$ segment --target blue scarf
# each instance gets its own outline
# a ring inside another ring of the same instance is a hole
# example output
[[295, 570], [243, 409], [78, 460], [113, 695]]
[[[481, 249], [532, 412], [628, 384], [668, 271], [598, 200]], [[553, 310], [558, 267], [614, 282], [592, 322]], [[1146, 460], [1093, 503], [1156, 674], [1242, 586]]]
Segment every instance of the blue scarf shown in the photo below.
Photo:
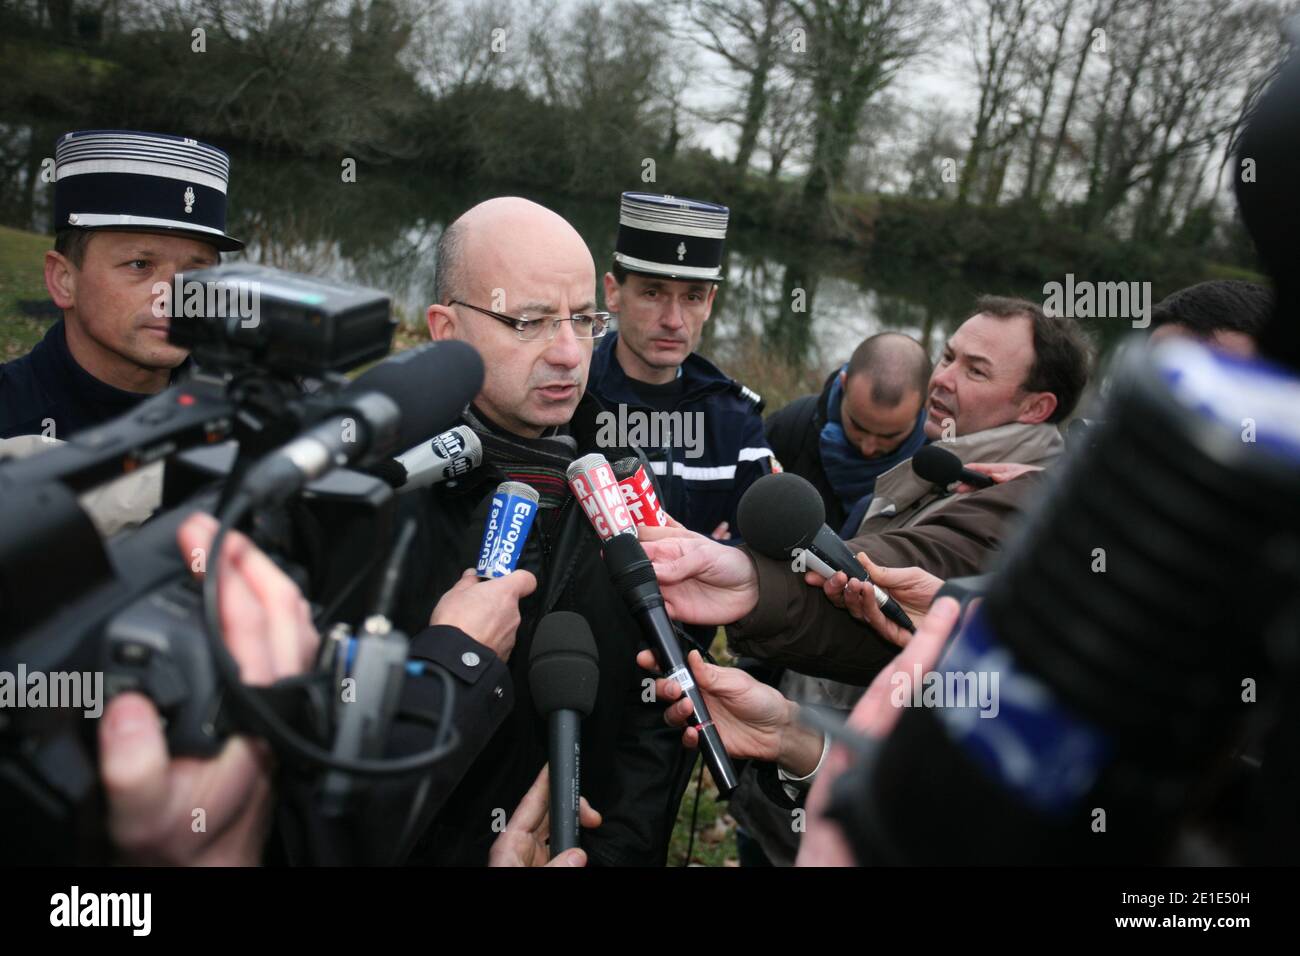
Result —
[[922, 406], [913, 430], [896, 450], [885, 456], [873, 459], [864, 459], [857, 447], [849, 442], [843, 428], [840, 411], [843, 394], [841, 379], [837, 374], [831, 388], [827, 409], [828, 421], [821, 431], [819, 444], [823, 469], [834, 491], [848, 512], [864, 497], [873, 493], [876, 480], [880, 475], [912, 457], [925, 442], [926, 409]]

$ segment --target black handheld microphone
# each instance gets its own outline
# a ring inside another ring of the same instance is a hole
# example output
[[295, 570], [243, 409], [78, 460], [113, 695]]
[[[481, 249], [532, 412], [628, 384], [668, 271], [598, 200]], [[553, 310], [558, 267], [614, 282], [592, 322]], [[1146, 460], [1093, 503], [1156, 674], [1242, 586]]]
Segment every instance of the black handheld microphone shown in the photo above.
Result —
[[660, 667], [669, 678], [677, 682], [693, 705], [695, 725], [700, 737], [700, 748], [715, 784], [722, 798], [728, 798], [737, 785], [737, 777], [716, 726], [712, 721], [702, 694], [694, 682], [665, 609], [664, 602], [651, 562], [635, 535], [616, 534], [604, 543], [604, 557], [616, 587], [646, 634]]
[[[825, 507], [818, 492], [809, 482], [797, 475], [787, 472], [763, 476], [751, 485], [739, 502], [737, 517], [741, 536], [750, 547], [768, 558], [785, 562], [801, 550], [808, 568], [828, 578], [838, 571], [846, 573], [849, 578], [871, 583], [871, 578], [847, 546], [825, 523]], [[901, 606], [880, 588], [872, 584], [877, 604], [887, 618], [910, 632], [915, 632], [915, 626]]]
[[923, 480], [946, 488], [955, 482], [964, 482], [978, 488], [988, 488], [996, 483], [991, 477], [965, 467], [955, 454], [934, 444], [929, 444], [918, 450], [911, 460], [914, 473]]
[[442, 341], [396, 354], [363, 374], [339, 395], [338, 411], [311, 427], [298, 437], [265, 456], [250, 468], [241, 490], [255, 500], [267, 502], [280, 500], [334, 468], [353, 463], [366, 464], [397, 449], [407, 448], [449, 424], [477, 394], [483, 379], [483, 362], [474, 348], [458, 341]]
[[580, 800], [580, 721], [593, 710], [599, 681], [598, 652], [589, 625], [581, 615], [566, 611], [556, 611], [545, 616], [536, 628], [529, 659], [529, 685], [537, 711], [548, 719], [550, 849], [553, 856], [578, 845]]

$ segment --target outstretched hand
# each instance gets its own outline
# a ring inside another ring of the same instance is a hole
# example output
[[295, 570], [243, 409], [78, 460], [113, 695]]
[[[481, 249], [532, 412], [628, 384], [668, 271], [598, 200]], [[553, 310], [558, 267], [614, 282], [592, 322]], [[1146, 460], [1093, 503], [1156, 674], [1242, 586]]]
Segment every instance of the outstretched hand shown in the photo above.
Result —
[[[912, 639], [913, 634], [886, 618], [877, 603], [871, 583], [849, 578], [844, 572], [838, 572], [828, 579], [813, 571], [805, 573], [806, 584], [821, 588], [830, 602], [873, 628], [884, 638], [902, 647]], [[867, 572], [872, 582], [894, 598], [918, 627], [943, 580], [917, 567], [891, 568], [877, 565], [862, 551], [855, 556]]]
[[753, 561], [744, 550], [725, 545], [679, 526], [643, 527], [639, 532], [642, 544], [653, 565], [670, 617], [683, 623], [713, 625], [733, 623], [752, 611], [758, 601], [758, 576]]

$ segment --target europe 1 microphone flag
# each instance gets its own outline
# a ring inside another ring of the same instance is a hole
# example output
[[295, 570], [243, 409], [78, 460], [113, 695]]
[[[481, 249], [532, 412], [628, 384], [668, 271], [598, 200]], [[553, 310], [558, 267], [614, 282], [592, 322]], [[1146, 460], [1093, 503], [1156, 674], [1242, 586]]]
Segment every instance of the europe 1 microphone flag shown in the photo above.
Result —
[[636, 527], [612, 468], [605, 457], [598, 453], [592, 453], [574, 461], [567, 470], [566, 475], [570, 488], [602, 541], [607, 541], [618, 534], [636, 534]]
[[524, 482], [506, 481], [498, 486], [491, 501], [476, 570], [480, 580], [504, 577], [516, 569], [538, 507], [539, 496], [537, 491]]

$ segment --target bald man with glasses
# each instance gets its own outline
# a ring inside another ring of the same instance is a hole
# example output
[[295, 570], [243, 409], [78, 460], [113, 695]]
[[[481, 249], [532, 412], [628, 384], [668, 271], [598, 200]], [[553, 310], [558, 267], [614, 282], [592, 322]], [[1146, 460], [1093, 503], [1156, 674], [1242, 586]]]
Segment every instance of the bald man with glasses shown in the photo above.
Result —
[[[398, 623], [405, 628], [425, 625], [436, 600], [476, 561], [492, 493], [503, 480], [523, 481], [538, 491], [539, 507], [518, 566], [537, 576], [537, 589], [520, 602], [520, 623], [508, 662], [512, 712], [420, 838], [411, 862], [441, 865], [483, 865], [510, 809], [518, 805], [546, 762], [546, 726], [530, 697], [527, 674], [534, 629], [543, 616], [558, 609], [580, 613], [590, 625], [598, 646], [600, 675], [595, 709], [582, 723], [582, 792], [603, 818], [599, 827], [582, 832], [582, 846], [591, 865], [663, 865], [677, 809], [689, 775], [690, 759], [664, 721], [663, 705], [647, 698], [635, 658], [643, 645], [640, 630], [609, 577], [593, 530], [568, 488], [565, 471], [579, 457], [598, 450], [611, 461], [636, 450], [598, 445], [600, 402], [586, 393], [594, 343], [608, 330], [609, 314], [596, 311], [596, 276], [593, 258], [575, 229], [555, 212], [518, 197], [501, 197], [474, 206], [444, 230], [437, 251], [435, 300], [426, 313], [431, 338], [464, 340], [481, 352], [486, 370], [483, 388], [461, 417], [483, 442], [483, 464], [462, 478], [403, 496], [403, 506], [419, 527], [399, 602]], [[481, 665], [472, 658], [494, 653], [486, 648], [465, 658], [466, 674]]]

